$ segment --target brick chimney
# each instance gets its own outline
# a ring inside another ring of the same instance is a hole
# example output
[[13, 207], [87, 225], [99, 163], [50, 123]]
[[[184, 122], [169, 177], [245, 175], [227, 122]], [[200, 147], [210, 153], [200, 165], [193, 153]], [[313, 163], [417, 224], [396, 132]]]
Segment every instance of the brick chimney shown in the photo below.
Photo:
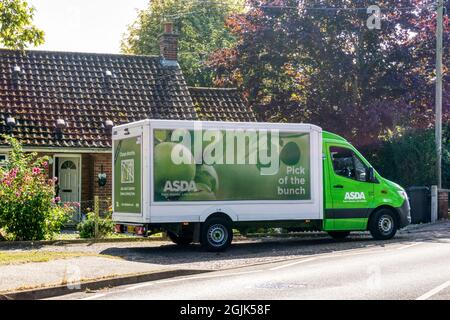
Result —
[[160, 36], [159, 42], [160, 46], [160, 53], [162, 57], [166, 60], [173, 61], [177, 61], [178, 55], [178, 40], [179, 36], [174, 31], [174, 26], [172, 22], [164, 22], [164, 32]]

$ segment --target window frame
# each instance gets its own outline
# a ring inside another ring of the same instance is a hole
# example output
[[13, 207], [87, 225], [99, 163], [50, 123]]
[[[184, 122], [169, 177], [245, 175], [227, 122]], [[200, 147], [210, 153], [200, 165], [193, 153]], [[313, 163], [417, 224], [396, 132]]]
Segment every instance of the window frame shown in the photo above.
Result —
[[6, 157], [2, 160], [0, 158], [0, 166], [4, 166], [4, 161], [8, 160], [9, 156], [8, 153], [1, 153], [0, 151], [0, 157], [4, 157], [2, 156]]
[[78, 170], [78, 168], [76, 164], [71, 160], [65, 160], [61, 165], [59, 169], [62, 170]]
[[369, 183], [379, 183], [377, 178], [375, 178], [375, 181], [368, 181], [366, 175], [366, 180], [362, 181], [356, 178], [357, 177], [353, 178], [346, 176], [341, 175], [336, 172], [334, 166], [332, 153], [331, 148], [335, 147], [336, 148], [341, 148], [346, 149], [352, 152], [353, 156], [352, 157], [352, 162], [356, 173], [355, 156], [365, 167], [367, 171], [371, 166], [364, 157], [357, 152], [353, 147], [349, 145], [329, 144], [328, 147], [328, 153], [329, 153], [331, 169], [334, 175], [338, 177], [343, 178], [350, 180], [354, 182]]

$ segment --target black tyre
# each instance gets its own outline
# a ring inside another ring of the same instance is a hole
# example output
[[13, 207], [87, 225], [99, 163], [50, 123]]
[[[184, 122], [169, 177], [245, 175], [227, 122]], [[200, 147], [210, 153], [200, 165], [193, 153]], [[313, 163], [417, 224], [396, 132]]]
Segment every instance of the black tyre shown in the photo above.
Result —
[[186, 232], [180, 233], [178, 236], [176, 233], [169, 231], [167, 231], [167, 234], [171, 241], [178, 245], [188, 245], [193, 242], [193, 236], [192, 232]]
[[208, 219], [203, 223], [201, 231], [201, 243], [204, 249], [214, 252], [224, 251], [231, 243], [233, 236], [231, 222], [227, 219], [220, 217], [213, 217]]
[[342, 240], [349, 236], [350, 232], [351, 231], [329, 231], [328, 233], [333, 239], [338, 240]]
[[390, 239], [394, 237], [396, 233], [398, 228], [398, 224], [397, 219], [395, 215], [391, 210], [387, 209], [380, 209], [372, 215], [370, 219], [368, 228], [373, 238], [377, 240], [386, 240]]

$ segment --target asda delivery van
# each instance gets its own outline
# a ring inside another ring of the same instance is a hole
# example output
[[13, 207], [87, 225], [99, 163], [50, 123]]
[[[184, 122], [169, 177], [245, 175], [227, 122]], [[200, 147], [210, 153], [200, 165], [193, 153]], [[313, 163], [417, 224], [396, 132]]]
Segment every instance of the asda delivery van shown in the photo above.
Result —
[[243, 234], [253, 227], [281, 227], [291, 231], [312, 230], [324, 230], [337, 239], [346, 237], [351, 231], [369, 230], [375, 239], [391, 239], [398, 229], [410, 223], [409, 202], [404, 189], [398, 185], [381, 177], [358, 151], [342, 137], [324, 131], [319, 127], [309, 124], [250, 123], [164, 120], [144, 120], [113, 128], [113, 219], [116, 224], [116, 232], [132, 232], [143, 236], [164, 230], [174, 242], [181, 245], [199, 241], [208, 250], [216, 251], [223, 250], [231, 244], [233, 234], [232, 229], [237, 229]]

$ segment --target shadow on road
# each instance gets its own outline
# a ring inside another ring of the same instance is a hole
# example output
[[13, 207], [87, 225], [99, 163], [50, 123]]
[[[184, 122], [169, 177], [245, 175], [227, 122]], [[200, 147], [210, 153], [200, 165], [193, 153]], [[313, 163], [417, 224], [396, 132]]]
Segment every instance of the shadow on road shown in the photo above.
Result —
[[[119, 257], [126, 260], [138, 262], [144, 262], [163, 265], [170, 265], [186, 263], [223, 261], [229, 260], [252, 259], [261, 260], [269, 258], [276, 261], [277, 256], [284, 259], [319, 254], [344, 251], [344, 250], [383, 247], [387, 244], [408, 242], [409, 243], [416, 241], [409, 236], [402, 234], [389, 241], [375, 241], [367, 234], [353, 235], [343, 241], [336, 241], [324, 235], [319, 237], [311, 238], [301, 238], [263, 239], [243, 241], [234, 243], [227, 251], [219, 253], [206, 252], [197, 244], [186, 246], [178, 246], [174, 244], [165, 244], [160, 246], [144, 247], [112, 247], [102, 251], [101, 254], [105, 254]], [[418, 241], [424, 241], [422, 236]]]

